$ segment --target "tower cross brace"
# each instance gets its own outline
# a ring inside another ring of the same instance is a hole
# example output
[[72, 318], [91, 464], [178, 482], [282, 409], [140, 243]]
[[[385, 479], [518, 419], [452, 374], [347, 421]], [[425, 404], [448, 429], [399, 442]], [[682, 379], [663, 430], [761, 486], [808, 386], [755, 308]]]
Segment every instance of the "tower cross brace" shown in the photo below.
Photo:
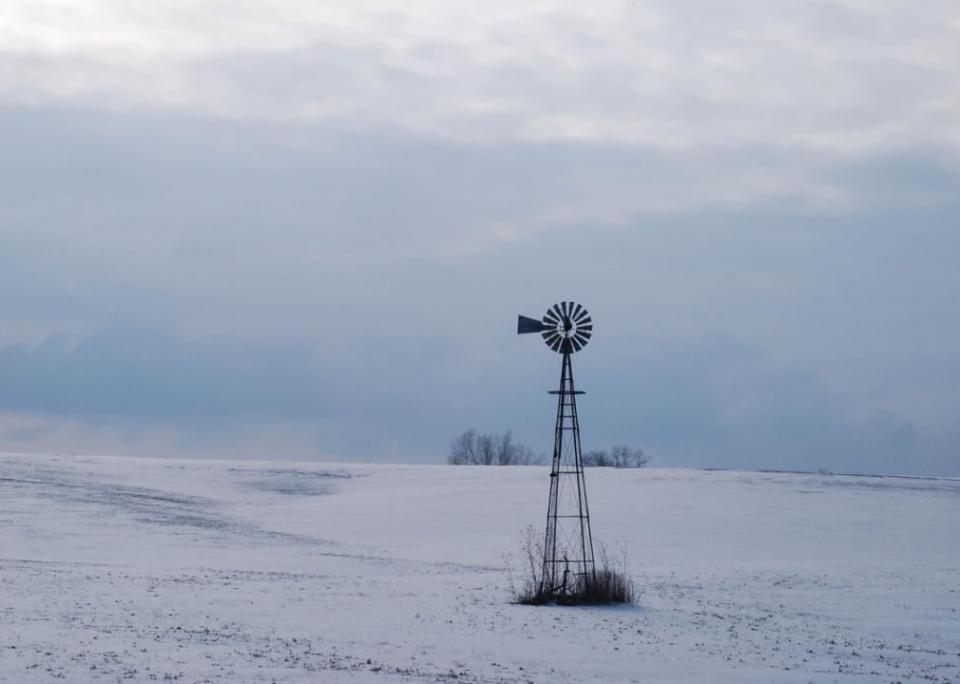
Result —
[[570, 352], [564, 352], [559, 389], [550, 393], [557, 395], [557, 410], [543, 561], [541, 593], [556, 597], [574, 593], [595, 580], [595, 563], [587, 495], [585, 483], [576, 397], [584, 393], [575, 389]]

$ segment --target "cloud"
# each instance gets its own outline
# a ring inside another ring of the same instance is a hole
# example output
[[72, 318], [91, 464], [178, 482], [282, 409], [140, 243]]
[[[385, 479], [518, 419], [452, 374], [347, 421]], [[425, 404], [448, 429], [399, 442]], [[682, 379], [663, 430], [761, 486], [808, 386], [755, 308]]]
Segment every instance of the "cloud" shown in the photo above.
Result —
[[[558, 360], [534, 340], [487, 356], [445, 344], [408, 343], [383, 354], [379, 344], [358, 341], [354, 356], [344, 349], [304, 350], [258, 348], [242, 341], [216, 344], [178, 340], [158, 331], [104, 331], [70, 346], [55, 340], [33, 348], [0, 348], [0, 437], [6, 449], [233, 457], [371, 460], [440, 460], [448, 439], [466, 426], [514, 430], [518, 437], [546, 453], [553, 406], [544, 389], [551, 387]], [[654, 341], [628, 353], [599, 349], [602, 358], [576, 357], [581, 387], [589, 390], [581, 402], [585, 445], [599, 449], [614, 443], [642, 444], [662, 465], [681, 464], [714, 467], [822, 469], [844, 472], [957, 473], [954, 429], [922, 430], [916, 423], [891, 411], [876, 411], [861, 419], [811, 371], [783, 365], [759, 350], [731, 338], [713, 337], [669, 345]]]
[[708, 7], [698, 2], [606, 3], [564, 7], [538, 2], [519, 8], [509, 3], [407, 3], [402, 9], [380, 2], [354, 2], [347, 8], [296, 2], [249, 4], [223, 13], [215, 3], [129, 5], [102, 0], [79, 7], [16, 3], [8, 7], [0, 44], [7, 46], [0, 92], [7, 102], [83, 106], [121, 111], [131, 107], [273, 121], [316, 121], [363, 130], [393, 130], [425, 137], [463, 140], [570, 140], [681, 150], [706, 146], [786, 144], [812, 150], [856, 152], [925, 141], [956, 146], [960, 49], [957, 9], [949, 2], [926, 3], [923, 13], [896, 3], [825, 2], [808, 4], [731, 2]]
[[97, 418], [130, 416], [188, 423], [195, 419], [208, 421], [228, 417], [283, 415], [290, 418], [323, 416], [332, 404], [322, 390], [323, 382], [312, 375], [313, 364], [305, 350], [287, 348], [263, 349], [247, 348], [234, 349], [226, 342], [213, 348], [200, 344], [182, 344], [167, 332], [126, 327], [102, 331], [72, 343], [53, 337], [35, 347], [11, 346], [0, 349], [0, 409]]
[[563, 8], [553, 4], [409, 3], [398, 9], [367, 1], [337, 8], [294, 2], [223, 9], [212, 3], [125, 4], [101, 1], [83, 4], [15, 3], [0, 9], [0, 139], [0, 397], [8, 423], [0, 438], [23, 448], [104, 448], [139, 452], [250, 453], [276, 445], [313, 455], [440, 460], [448, 439], [461, 429], [507, 430], [544, 451], [552, 409], [541, 392], [554, 384], [554, 358], [512, 333], [512, 318], [566, 297], [581, 299], [595, 312], [599, 333], [578, 364], [595, 406], [591, 439], [648, 445], [662, 464], [899, 469], [905, 451], [917, 454], [914, 471], [956, 472], [957, 289], [958, 157], [960, 22], [953, 4], [934, 2], [921, 13], [894, 3], [605, 3]]

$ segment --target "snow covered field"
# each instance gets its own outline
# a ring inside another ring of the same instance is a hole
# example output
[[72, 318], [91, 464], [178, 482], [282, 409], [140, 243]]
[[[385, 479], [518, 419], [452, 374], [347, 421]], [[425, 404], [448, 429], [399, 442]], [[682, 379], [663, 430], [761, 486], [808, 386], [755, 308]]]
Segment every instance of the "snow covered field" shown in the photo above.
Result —
[[539, 608], [510, 605], [504, 554], [516, 551], [525, 525], [544, 523], [547, 489], [546, 467], [488, 468], [121, 459], [0, 455], [0, 681], [363, 682], [960, 682], [960, 481], [680, 470], [587, 471], [595, 535], [614, 549], [625, 542], [641, 596], [637, 608]]

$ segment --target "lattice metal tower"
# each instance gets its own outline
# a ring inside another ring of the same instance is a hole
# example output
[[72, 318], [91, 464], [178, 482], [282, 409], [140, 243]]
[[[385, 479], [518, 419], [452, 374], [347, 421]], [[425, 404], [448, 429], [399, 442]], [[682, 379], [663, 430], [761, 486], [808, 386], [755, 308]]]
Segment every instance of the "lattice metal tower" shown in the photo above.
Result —
[[578, 593], [595, 580], [595, 563], [583, 466], [576, 397], [585, 393], [575, 389], [572, 371], [571, 355], [585, 347], [592, 335], [592, 321], [586, 309], [572, 302], [562, 302], [550, 308], [540, 320], [519, 316], [517, 334], [540, 333], [548, 347], [562, 355], [560, 389], [549, 392], [558, 396], [543, 563], [540, 592], [557, 598]]

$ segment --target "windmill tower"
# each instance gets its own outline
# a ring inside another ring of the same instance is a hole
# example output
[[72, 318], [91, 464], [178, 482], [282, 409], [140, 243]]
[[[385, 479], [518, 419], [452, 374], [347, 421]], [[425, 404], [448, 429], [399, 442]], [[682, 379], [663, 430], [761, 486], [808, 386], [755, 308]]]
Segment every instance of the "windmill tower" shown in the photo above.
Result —
[[586, 309], [571, 301], [553, 305], [540, 320], [519, 316], [517, 334], [540, 333], [548, 347], [562, 355], [560, 389], [549, 392], [558, 396], [542, 574], [540, 593], [553, 598], [579, 594], [596, 579], [593, 547], [584, 475], [576, 397], [585, 393], [574, 388], [571, 357], [586, 346], [592, 334], [592, 321]]

